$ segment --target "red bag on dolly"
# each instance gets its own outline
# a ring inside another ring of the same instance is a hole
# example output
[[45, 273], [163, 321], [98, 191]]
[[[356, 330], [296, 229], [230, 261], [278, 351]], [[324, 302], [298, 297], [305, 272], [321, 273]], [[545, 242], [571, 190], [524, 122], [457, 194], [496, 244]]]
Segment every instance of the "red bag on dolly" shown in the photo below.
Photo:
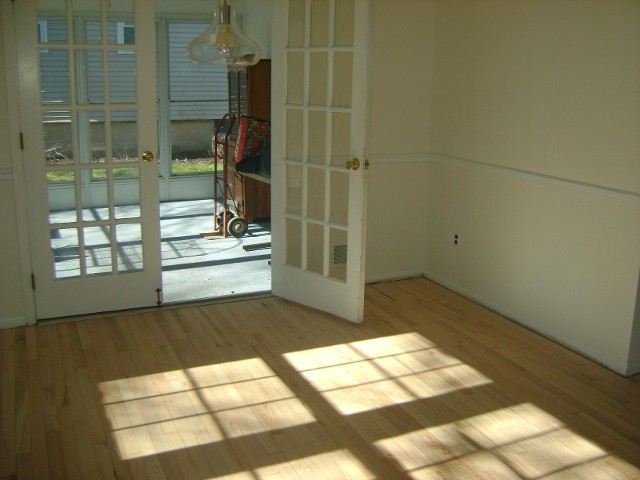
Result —
[[266, 140], [270, 140], [270, 122], [251, 116], [241, 116], [239, 120], [237, 141], [234, 153], [234, 163], [240, 163], [244, 160], [257, 157], [261, 152], [263, 144]]

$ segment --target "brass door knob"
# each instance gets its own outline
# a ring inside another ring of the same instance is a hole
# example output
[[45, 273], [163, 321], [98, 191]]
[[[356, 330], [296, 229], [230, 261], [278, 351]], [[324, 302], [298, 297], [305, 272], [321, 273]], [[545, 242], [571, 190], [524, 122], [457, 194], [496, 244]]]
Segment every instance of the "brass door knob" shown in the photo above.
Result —
[[355, 158], [353, 158], [353, 159], [346, 162], [345, 166], [348, 170], [352, 170], [357, 171], [360, 167], [360, 163], [359, 159]]
[[153, 161], [154, 160], [154, 156], [153, 152], [149, 151], [145, 151], [142, 156], [144, 162], [149, 163]]

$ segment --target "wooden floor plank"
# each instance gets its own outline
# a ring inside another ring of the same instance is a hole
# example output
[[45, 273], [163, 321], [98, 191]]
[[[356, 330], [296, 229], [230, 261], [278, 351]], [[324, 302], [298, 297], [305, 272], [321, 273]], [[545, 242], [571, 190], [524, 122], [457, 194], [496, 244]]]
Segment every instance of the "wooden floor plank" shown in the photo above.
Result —
[[9, 478], [16, 475], [17, 471], [16, 458], [17, 453], [16, 406], [16, 360], [15, 337], [15, 330], [5, 331], [0, 338], [0, 358], [2, 362], [0, 386], [0, 478]]
[[364, 322], [357, 326], [318, 311], [276, 298], [177, 308], [0, 331], [0, 415], [0, 479], [176, 479], [413, 478], [483, 478], [640, 479], [640, 379], [622, 377], [569, 350], [422, 278], [367, 286]]

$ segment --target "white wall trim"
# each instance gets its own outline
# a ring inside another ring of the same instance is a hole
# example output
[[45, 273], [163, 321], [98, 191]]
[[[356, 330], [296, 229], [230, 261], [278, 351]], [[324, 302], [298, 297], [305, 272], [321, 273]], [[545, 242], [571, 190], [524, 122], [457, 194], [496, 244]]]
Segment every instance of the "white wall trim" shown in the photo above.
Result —
[[424, 275], [422, 271], [409, 271], [407, 272], [402, 272], [388, 273], [370, 276], [366, 276], [365, 284], [371, 284], [392, 281], [407, 279], [412, 278], [422, 278]]
[[372, 164], [389, 164], [412, 163], [426, 163], [429, 159], [429, 154], [425, 152], [423, 153], [417, 152], [415, 153], [400, 153], [396, 154], [392, 153], [375, 154], [371, 154], [369, 159]]
[[0, 319], [0, 329], [9, 329], [14, 328], [23, 327], [27, 325], [27, 320], [23, 317], [8, 317], [6, 318]]
[[594, 195], [603, 195], [615, 199], [640, 204], [640, 192], [635, 192], [598, 185], [534, 172], [496, 165], [434, 153], [428, 153], [427, 158], [429, 163], [483, 171], [490, 173], [506, 175], [513, 177], [542, 183], [556, 188], [567, 189], [572, 189], [584, 193]]
[[20, 102], [20, 90], [18, 76], [18, 53], [17, 36], [15, 24], [16, 6], [13, 2], [1, 2], [0, 7], [2, 11], [0, 16], [1, 24], [2, 40], [5, 56], [4, 73], [6, 81], [8, 110], [14, 116], [9, 123], [9, 131], [10, 145], [5, 146], [10, 153], [12, 160], [12, 170], [10, 174], [13, 182], [16, 222], [21, 272], [20, 282], [22, 286], [24, 311], [24, 319], [20, 319], [20, 325], [36, 325], [36, 309], [31, 282], [31, 274], [32, 270], [30, 246], [30, 234], [28, 226], [28, 218], [26, 185], [27, 179], [23, 161], [23, 153], [19, 140], [22, 127], [22, 112]]

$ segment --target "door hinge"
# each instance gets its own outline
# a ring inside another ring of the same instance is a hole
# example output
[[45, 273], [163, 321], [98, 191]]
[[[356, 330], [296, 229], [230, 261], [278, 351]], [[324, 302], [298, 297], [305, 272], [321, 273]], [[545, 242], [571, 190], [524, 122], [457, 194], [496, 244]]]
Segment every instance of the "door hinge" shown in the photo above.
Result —
[[162, 294], [162, 290], [161, 288], [157, 288], [156, 290], [157, 298], [157, 306], [161, 306], [163, 302]]
[[20, 132], [19, 137], [20, 145], [20, 149], [23, 150], [24, 150], [24, 136], [22, 132]]
[[35, 292], [36, 287], [35, 276], [32, 272], [31, 276], [31, 280], [32, 290], [34, 290]]

